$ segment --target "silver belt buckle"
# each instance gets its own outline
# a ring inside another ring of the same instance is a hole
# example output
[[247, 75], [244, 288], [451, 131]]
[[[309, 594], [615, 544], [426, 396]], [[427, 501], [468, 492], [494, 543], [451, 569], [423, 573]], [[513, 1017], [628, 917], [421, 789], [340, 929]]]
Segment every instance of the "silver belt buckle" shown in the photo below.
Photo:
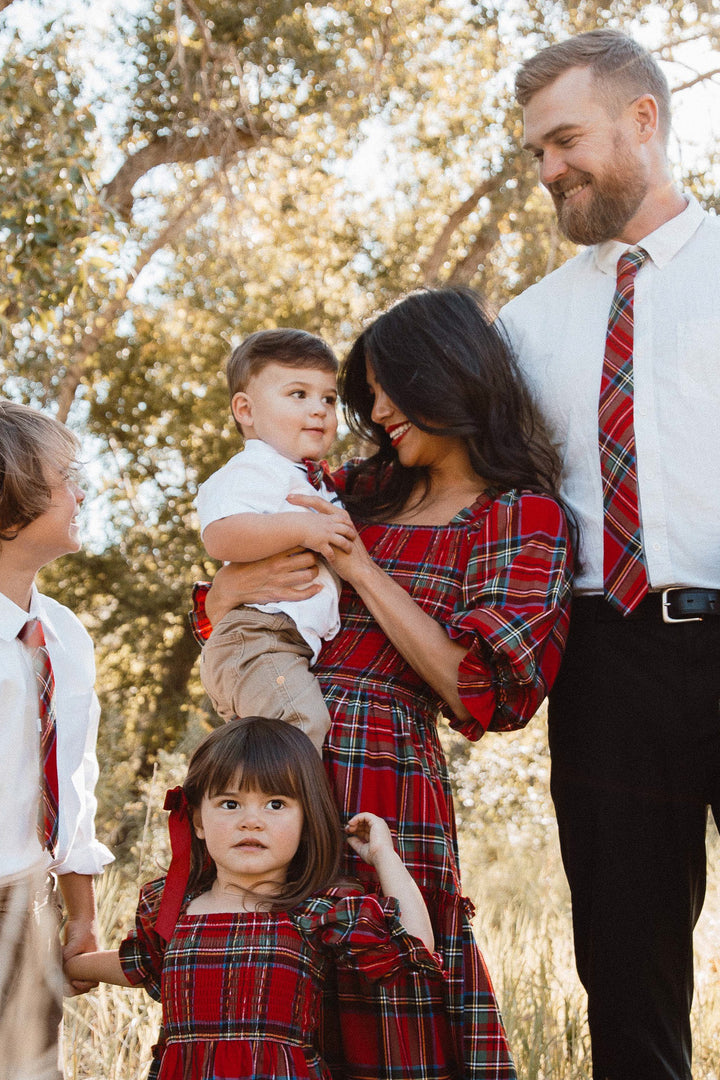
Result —
[[669, 613], [670, 600], [669, 599], [669, 594], [676, 591], [682, 591], [678, 588], [669, 587], [662, 591], [662, 617], [664, 622], [669, 624], [676, 623], [683, 623], [693, 621], [703, 621], [701, 616], [690, 616], [678, 618], [672, 617]]

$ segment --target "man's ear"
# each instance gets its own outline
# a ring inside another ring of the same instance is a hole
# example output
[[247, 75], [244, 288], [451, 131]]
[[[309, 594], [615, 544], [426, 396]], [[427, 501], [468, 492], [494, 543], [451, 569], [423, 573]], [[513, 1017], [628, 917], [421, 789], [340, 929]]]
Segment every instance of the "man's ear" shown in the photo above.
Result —
[[251, 398], [244, 392], [236, 392], [231, 399], [231, 409], [233, 416], [237, 423], [244, 427], [252, 427], [253, 422]]
[[651, 94], [644, 94], [637, 98], [630, 106], [632, 118], [636, 126], [638, 137], [641, 142], [646, 142], [658, 131], [659, 111], [656, 98]]

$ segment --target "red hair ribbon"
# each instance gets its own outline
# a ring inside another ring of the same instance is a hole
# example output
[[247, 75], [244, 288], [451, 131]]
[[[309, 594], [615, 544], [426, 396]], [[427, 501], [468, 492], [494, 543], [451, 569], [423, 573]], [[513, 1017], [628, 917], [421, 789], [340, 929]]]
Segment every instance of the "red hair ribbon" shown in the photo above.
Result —
[[170, 811], [169, 828], [172, 856], [155, 925], [156, 931], [165, 941], [169, 941], [173, 934], [187, 889], [191, 864], [192, 828], [190, 817], [190, 810], [185, 792], [181, 785], [167, 791], [163, 808]]

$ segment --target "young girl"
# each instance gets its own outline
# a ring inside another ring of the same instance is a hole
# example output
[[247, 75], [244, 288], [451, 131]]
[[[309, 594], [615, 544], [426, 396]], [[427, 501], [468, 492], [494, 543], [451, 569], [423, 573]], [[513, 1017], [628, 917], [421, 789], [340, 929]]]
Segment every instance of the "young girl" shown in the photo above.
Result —
[[[273, 1080], [331, 1077], [318, 1044], [323, 989], [334, 964], [350, 968], [371, 980], [408, 980], [408, 989], [423, 994], [423, 1011], [442, 1001], [443, 975], [431, 951], [434, 943], [427, 910], [415, 883], [394, 850], [389, 829], [381, 818], [360, 812], [347, 824], [348, 843], [377, 873], [386, 898], [367, 896], [338, 878], [343, 834], [322, 764], [308, 737], [279, 719], [239, 718], [212, 732], [193, 754], [184, 786], [167, 793], [173, 858], [168, 875], [142, 887], [134, 929], [116, 950], [75, 956], [65, 965], [68, 978], [142, 986], [163, 1004], [163, 1039], [150, 1075], [162, 1080], [249, 1077]], [[412, 1072], [418, 1053], [445, 1054], [418, 1037], [422, 1018], [413, 1014], [411, 996], [404, 995], [407, 1012], [397, 1018], [396, 1054]], [[366, 1045], [368, 1077], [374, 1077], [372, 1016], [360, 1032], [342, 1034]]]

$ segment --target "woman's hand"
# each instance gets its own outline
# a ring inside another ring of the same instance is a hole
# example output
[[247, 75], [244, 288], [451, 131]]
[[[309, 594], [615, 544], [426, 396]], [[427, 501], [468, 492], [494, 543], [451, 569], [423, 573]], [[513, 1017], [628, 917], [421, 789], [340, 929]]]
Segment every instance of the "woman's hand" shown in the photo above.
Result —
[[329, 564], [339, 576], [354, 586], [363, 572], [375, 566], [362, 541], [358, 536], [349, 514], [341, 507], [329, 503], [321, 497], [297, 494], [287, 495], [287, 502], [316, 511], [318, 515], [333, 518], [338, 527], [343, 529], [346, 535], [345, 542], [340, 546], [335, 545], [326, 557]]
[[[468, 719], [470, 715], [460, 698], [458, 687], [459, 666], [467, 651], [467, 646], [452, 640], [443, 626], [423, 610], [403, 587], [372, 560], [360, 537], [356, 537], [349, 553], [333, 547], [333, 557], [328, 562], [339, 575], [351, 584], [387, 637], [410, 665], [444, 700], [458, 719]], [[319, 497], [290, 495], [287, 500], [322, 513], [338, 512]]]
[[303, 547], [294, 549], [252, 562], [227, 564], [218, 570], [206, 598], [206, 612], [213, 626], [233, 608], [243, 604], [261, 604], [279, 601], [295, 601], [305, 599], [318, 593], [323, 586], [315, 582], [318, 571], [317, 555]]

